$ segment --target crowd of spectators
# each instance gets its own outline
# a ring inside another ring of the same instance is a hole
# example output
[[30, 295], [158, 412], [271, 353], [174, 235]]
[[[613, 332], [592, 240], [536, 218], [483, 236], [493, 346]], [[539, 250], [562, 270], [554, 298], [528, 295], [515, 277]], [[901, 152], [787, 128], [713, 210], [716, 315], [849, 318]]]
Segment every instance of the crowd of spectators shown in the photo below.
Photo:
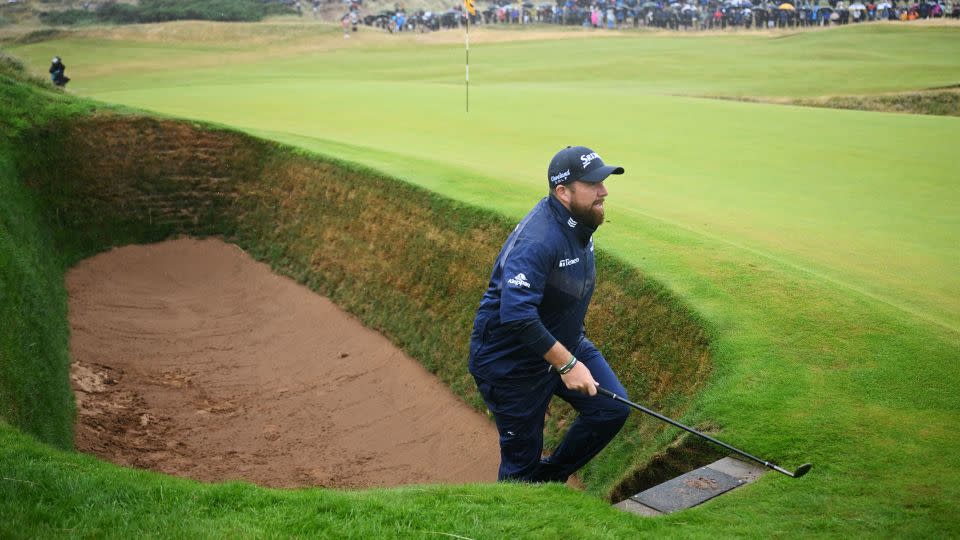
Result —
[[[919, 19], [948, 18], [960, 19], [960, 0], [877, 0], [859, 1], [829, 0], [825, 2], [806, 0], [772, 2], [764, 0], [557, 0], [555, 3], [512, 3], [492, 5], [469, 16], [471, 24], [551, 24], [613, 29], [629, 27], [649, 27], [678, 30], [701, 30], [735, 28], [755, 29], [840, 25], [874, 21], [907, 21]], [[467, 13], [458, 7], [441, 13], [426, 11], [407, 12], [397, 4], [396, 9], [365, 17], [365, 24], [384, 28], [390, 31], [425, 31], [459, 27], [466, 22]]]

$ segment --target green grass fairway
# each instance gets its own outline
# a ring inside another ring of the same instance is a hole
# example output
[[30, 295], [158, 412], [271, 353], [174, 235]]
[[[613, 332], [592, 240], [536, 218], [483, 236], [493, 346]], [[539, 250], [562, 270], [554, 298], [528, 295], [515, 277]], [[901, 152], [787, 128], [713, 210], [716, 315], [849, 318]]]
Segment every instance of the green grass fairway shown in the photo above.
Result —
[[[960, 448], [960, 165], [956, 155], [960, 119], [794, 107], [709, 99], [700, 96], [798, 97], [873, 94], [960, 84], [960, 26], [869, 25], [800, 33], [693, 35], [636, 33], [600, 36], [581, 31], [471, 32], [470, 113], [464, 113], [462, 33], [392, 36], [364, 29], [348, 41], [330, 26], [276, 22], [257, 25], [176, 24], [118, 29], [92, 29], [55, 40], [6, 48], [42, 75], [54, 53], [67, 63], [71, 93], [165, 114], [215, 122], [378, 169], [453, 198], [519, 218], [545, 191], [546, 161], [565, 144], [585, 144], [628, 172], [609, 181], [608, 222], [597, 234], [596, 242], [668, 286], [705, 318], [713, 338], [714, 369], [710, 382], [683, 419], [689, 423], [708, 422], [722, 439], [791, 469], [807, 460], [815, 465], [800, 481], [769, 475], [756, 484], [692, 510], [636, 526], [655, 535], [781, 537], [854, 535], [932, 537], [959, 536]], [[498, 518], [523, 522], [528, 506]], [[456, 533], [473, 537], [469, 526]]]

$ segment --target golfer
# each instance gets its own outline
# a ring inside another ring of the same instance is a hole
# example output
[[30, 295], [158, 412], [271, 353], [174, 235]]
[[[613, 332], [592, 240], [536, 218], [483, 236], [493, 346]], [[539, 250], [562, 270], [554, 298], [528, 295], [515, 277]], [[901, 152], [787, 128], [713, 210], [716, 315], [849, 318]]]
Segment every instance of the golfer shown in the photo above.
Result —
[[[500, 437], [501, 457], [498, 479], [534, 482], [563, 482], [604, 448], [621, 428], [629, 413], [628, 407], [595, 393], [597, 384], [619, 395], [627, 394], [599, 350], [585, 337], [584, 320], [595, 286], [594, 233], [604, 220], [605, 180], [610, 174], [623, 174], [623, 168], [605, 165], [598, 154], [586, 147], [566, 147], [554, 156], [548, 167], [549, 195], [538, 202], [509, 236], [495, 261], [489, 285], [479, 305], [471, 337], [469, 368], [489, 409], [493, 413]], [[569, 403], [580, 413], [557, 449], [548, 457], [542, 458], [544, 416], [550, 400], [555, 394]]]

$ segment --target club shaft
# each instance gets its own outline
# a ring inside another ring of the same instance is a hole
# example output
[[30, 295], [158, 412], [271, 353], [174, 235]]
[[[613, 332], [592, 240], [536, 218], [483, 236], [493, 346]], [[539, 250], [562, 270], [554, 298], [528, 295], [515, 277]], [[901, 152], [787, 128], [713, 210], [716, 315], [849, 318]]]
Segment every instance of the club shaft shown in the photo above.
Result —
[[597, 391], [601, 394], [626, 404], [638, 410], [670, 424], [707, 440], [749, 459], [759, 463], [766, 467], [786, 475], [793, 477], [793, 474], [768, 461], [762, 459], [734, 447], [724, 442], [707, 435], [681, 423], [645, 407], [631, 401], [610, 391], [598, 386]]

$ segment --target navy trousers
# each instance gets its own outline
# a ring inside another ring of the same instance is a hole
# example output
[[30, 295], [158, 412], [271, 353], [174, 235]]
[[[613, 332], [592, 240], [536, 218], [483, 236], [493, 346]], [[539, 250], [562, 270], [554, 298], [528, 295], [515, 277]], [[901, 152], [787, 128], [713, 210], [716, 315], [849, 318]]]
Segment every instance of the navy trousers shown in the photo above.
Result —
[[[476, 379], [478, 388], [489, 410], [493, 413], [500, 437], [501, 461], [498, 480], [514, 480], [530, 482], [564, 482], [605, 447], [619, 431], [629, 415], [630, 409], [621, 403], [600, 395], [590, 396], [566, 388], [556, 370], [545, 370], [541, 377], [519, 381], [489, 381]], [[548, 457], [542, 459], [544, 418], [549, 402], [554, 395], [568, 402], [579, 414], [556, 450]], [[621, 396], [625, 396], [626, 392], [600, 352], [589, 340], [584, 339], [573, 353], [591, 372], [595, 380], [603, 387]]]

